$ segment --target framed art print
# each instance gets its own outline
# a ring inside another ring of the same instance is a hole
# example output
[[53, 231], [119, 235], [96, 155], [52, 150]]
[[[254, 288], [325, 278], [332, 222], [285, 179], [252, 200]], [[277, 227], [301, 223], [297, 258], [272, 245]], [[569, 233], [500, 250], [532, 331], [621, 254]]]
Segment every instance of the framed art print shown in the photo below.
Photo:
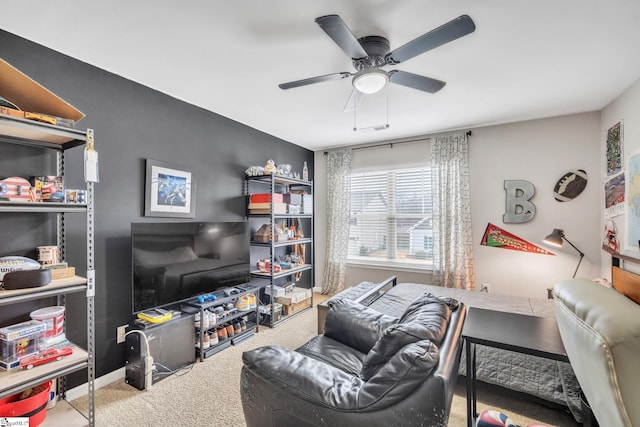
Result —
[[176, 217], [193, 218], [195, 215], [195, 203], [194, 199], [195, 189], [195, 184], [192, 172], [186, 170], [179, 166], [163, 162], [147, 159], [146, 164], [145, 205], [145, 210], [144, 215], [151, 217]]
[[615, 175], [622, 171], [623, 141], [623, 122], [620, 121], [607, 130], [606, 141], [606, 170], [607, 176]]

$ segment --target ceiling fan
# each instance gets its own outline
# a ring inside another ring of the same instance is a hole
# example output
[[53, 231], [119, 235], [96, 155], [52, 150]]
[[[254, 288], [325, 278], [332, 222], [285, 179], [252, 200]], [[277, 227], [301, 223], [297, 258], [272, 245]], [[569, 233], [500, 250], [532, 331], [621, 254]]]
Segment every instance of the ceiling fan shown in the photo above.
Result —
[[331, 80], [338, 80], [354, 76], [352, 82], [354, 89], [347, 105], [351, 102], [354, 95], [376, 93], [386, 86], [387, 82], [397, 84], [430, 93], [434, 93], [443, 88], [447, 82], [399, 70], [385, 71], [380, 67], [399, 64], [421, 54], [473, 32], [476, 28], [473, 20], [467, 15], [462, 15], [392, 51], [388, 40], [384, 37], [375, 35], [362, 37], [357, 39], [341, 18], [337, 15], [328, 15], [314, 19], [321, 28], [351, 59], [356, 72], [339, 72], [280, 84], [279, 87], [284, 90]]

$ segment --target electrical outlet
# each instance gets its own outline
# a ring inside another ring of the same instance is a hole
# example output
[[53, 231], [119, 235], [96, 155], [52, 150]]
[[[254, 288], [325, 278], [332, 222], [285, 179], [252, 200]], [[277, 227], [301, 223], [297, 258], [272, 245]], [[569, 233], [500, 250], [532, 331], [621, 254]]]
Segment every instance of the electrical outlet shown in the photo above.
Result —
[[125, 342], [125, 338], [126, 328], [130, 325], [126, 324], [125, 325], [119, 326], [117, 329], [117, 344], [123, 343]]
[[489, 293], [490, 291], [490, 284], [486, 283], [482, 283], [481, 286], [480, 292], [484, 292]]

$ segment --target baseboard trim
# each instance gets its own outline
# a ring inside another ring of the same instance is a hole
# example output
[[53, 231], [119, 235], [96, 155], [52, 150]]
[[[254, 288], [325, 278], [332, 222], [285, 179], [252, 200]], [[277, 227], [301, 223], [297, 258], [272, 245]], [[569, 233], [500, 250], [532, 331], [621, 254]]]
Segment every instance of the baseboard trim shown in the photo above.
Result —
[[[125, 380], [125, 367], [121, 368], [95, 379], [94, 384], [94, 389], [97, 390], [119, 380]], [[79, 386], [78, 386], [71, 389], [66, 392], [66, 400], [71, 401], [84, 396], [88, 395], [88, 388], [87, 383], [85, 383]]]

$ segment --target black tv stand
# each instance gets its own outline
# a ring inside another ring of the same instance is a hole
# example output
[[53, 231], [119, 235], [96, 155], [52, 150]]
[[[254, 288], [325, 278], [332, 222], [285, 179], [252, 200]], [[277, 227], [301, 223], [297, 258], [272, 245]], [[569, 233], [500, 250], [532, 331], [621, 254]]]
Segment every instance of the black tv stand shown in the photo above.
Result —
[[[136, 319], [128, 329], [125, 341], [126, 349], [125, 382], [141, 390], [146, 389], [147, 385], [146, 379], [147, 371], [146, 361], [147, 356], [151, 356], [155, 365], [164, 367], [165, 371], [158, 369], [150, 369], [153, 384], [167, 377], [167, 370], [174, 372], [195, 363], [195, 355], [193, 351], [195, 344], [195, 338], [193, 334], [193, 315], [185, 314], [160, 323], [154, 323]], [[140, 332], [129, 333], [134, 330]]]

